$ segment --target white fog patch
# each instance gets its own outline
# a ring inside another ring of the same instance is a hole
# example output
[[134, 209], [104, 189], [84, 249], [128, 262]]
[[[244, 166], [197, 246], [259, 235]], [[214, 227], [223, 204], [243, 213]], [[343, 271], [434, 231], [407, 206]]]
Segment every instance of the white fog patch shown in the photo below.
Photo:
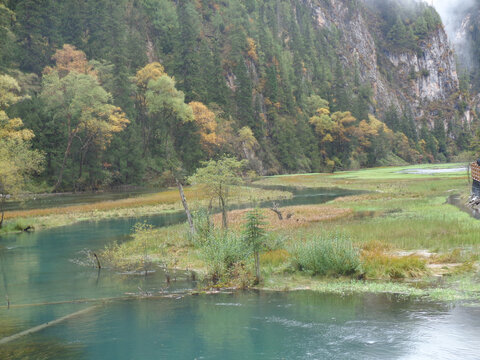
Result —
[[427, 3], [435, 8], [441, 17], [445, 27], [445, 30], [450, 40], [453, 44], [458, 55], [463, 63], [469, 67], [472, 65], [472, 54], [469, 42], [467, 37], [469, 14], [469, 12], [475, 4], [476, 0], [428, 0]]

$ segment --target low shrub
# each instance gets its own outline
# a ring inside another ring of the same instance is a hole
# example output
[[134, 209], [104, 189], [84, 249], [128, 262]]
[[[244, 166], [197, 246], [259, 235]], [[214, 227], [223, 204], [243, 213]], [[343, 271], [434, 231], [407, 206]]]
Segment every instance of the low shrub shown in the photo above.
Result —
[[224, 277], [234, 266], [247, 260], [251, 253], [250, 249], [246, 246], [242, 236], [231, 232], [225, 232], [220, 230], [213, 231], [200, 248], [203, 260], [204, 260], [208, 267], [214, 283]]
[[344, 235], [335, 234], [329, 236], [317, 235], [301, 243], [295, 244], [290, 250], [293, 265], [299, 270], [314, 275], [329, 275], [333, 276], [352, 275], [360, 271], [361, 266], [359, 250], [353, 244], [350, 238]]
[[23, 231], [28, 228], [32, 228], [32, 225], [27, 222], [27, 221], [23, 219], [20, 219], [14, 222], [10, 221], [11, 222], [6, 222], [1, 230], [4, 232], [14, 231], [13, 232]]

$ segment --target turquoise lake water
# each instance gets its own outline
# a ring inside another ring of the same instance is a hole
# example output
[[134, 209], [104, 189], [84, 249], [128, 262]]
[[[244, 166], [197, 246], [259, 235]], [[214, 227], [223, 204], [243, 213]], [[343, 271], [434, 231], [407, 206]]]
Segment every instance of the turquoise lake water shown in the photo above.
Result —
[[[237, 292], [230, 294], [183, 296], [183, 292], [196, 286], [184, 272], [175, 273], [176, 282], [167, 283], [161, 269], [148, 276], [118, 273], [107, 269], [98, 270], [77, 264], [85, 249], [97, 250], [114, 241], [126, 241], [138, 219], [117, 219], [82, 223], [43, 231], [3, 236], [0, 240], [0, 336], [5, 337], [75, 312], [95, 306], [86, 313], [4, 345], [0, 345], [0, 359], [273, 359], [480, 359], [480, 307], [457, 304], [435, 303], [383, 295], [334, 296], [305, 291], [289, 293], [257, 292]], [[295, 197], [284, 204], [308, 204], [322, 202], [347, 193], [337, 190], [302, 190], [295, 192]], [[150, 223], [161, 226], [183, 221], [182, 213], [147, 218]], [[173, 294], [171, 298], [128, 299], [128, 294], [138, 293]], [[107, 302], [70, 303], [77, 299], [124, 298]], [[10, 310], [5, 306], [7, 295], [10, 302]]]

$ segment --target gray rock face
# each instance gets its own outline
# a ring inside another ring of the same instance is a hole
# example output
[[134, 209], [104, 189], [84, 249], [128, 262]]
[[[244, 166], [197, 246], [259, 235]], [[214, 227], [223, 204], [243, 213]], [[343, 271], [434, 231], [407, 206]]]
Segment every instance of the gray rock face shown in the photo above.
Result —
[[439, 28], [430, 38], [426, 43], [422, 44], [423, 55], [419, 57], [417, 53], [410, 52], [395, 54], [388, 54], [389, 59], [402, 78], [407, 78], [413, 69], [418, 77], [411, 82], [410, 89], [417, 100], [433, 101], [436, 100], [444, 100], [458, 90], [459, 86], [454, 55], [448, 44], [448, 39], [442, 28]]
[[[319, 2], [312, 4], [319, 27], [335, 28], [339, 29], [342, 35], [340, 52], [345, 67], [359, 67], [361, 80], [370, 84], [372, 88], [376, 104], [375, 112], [382, 113], [391, 105], [404, 109], [408, 107], [418, 120], [425, 118], [432, 124], [431, 115], [428, 111], [429, 105], [435, 102], [449, 103], [453, 109], [459, 100], [459, 84], [454, 53], [449, 44], [449, 40], [443, 28], [439, 27], [435, 32], [431, 33], [428, 39], [420, 44], [421, 51], [401, 50], [390, 51], [382, 48], [381, 44], [377, 43], [379, 29], [375, 28], [374, 12], [361, 5], [355, 8], [347, 7], [348, 1], [344, 0], [331, 0], [329, 7]], [[449, 122], [448, 115], [444, 122]]]

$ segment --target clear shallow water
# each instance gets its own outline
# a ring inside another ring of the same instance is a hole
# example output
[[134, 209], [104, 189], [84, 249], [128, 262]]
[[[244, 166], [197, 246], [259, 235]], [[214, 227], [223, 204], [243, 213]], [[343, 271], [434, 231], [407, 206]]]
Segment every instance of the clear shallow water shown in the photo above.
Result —
[[9, 201], [8, 200], [4, 206], [7, 211], [16, 210], [36, 209], [54, 207], [61, 207], [73, 205], [88, 204], [103, 201], [107, 201], [118, 200], [133, 197], [137, 197], [142, 195], [155, 193], [161, 190], [157, 190], [146, 188], [137, 188], [135, 189], [119, 189], [114, 191], [96, 192], [63, 193], [55, 194], [42, 194], [29, 196], [22, 200]]
[[480, 220], [480, 211], [477, 207], [473, 207], [473, 208], [467, 205], [466, 200], [464, 199], [459, 195], [452, 195], [447, 198], [447, 203], [455, 206], [461, 210], [469, 214], [474, 218], [478, 220]]
[[[98, 306], [89, 312], [6, 345], [0, 345], [0, 359], [22, 359], [30, 352], [30, 358], [65, 359], [284, 359], [478, 359], [480, 354], [480, 312], [478, 308], [409, 301], [386, 296], [350, 296], [344, 297], [303, 292], [285, 294], [260, 292], [176, 297], [171, 299], [119, 300], [104, 303], [52, 303], [83, 299], [115, 298], [138, 292], [181, 292], [194, 286], [186, 274], [177, 273], [177, 281], [167, 286], [164, 275], [160, 269], [148, 277], [82, 267], [72, 262], [84, 248], [99, 249], [114, 241], [125, 241], [137, 219], [117, 219], [81, 223], [70, 226], [32, 233], [0, 237], [0, 306], [8, 293], [12, 308], [0, 307], [0, 338], [10, 335], [94, 305]], [[294, 199], [281, 202], [286, 205], [319, 203], [349, 193], [336, 190], [332, 193], [322, 190], [298, 190]], [[183, 221], [183, 213], [149, 217], [149, 223], [161, 226]]]
[[466, 167], [458, 167], [456, 168], [443, 168], [421, 169], [409, 169], [401, 171], [399, 172], [402, 173], [408, 174], [427, 175], [443, 174], [450, 173], [456, 173], [467, 172], [468, 168]]
[[[177, 299], [145, 300], [135, 300], [111, 303], [100, 307], [87, 314], [47, 329], [17, 343], [16, 347], [47, 343], [62, 344], [62, 354], [70, 353], [69, 357], [59, 358], [84, 359], [447, 359], [477, 359], [480, 346], [480, 310], [476, 308], [450, 307], [438, 304], [407, 301], [386, 296], [337, 296], [317, 294], [311, 292], [281, 293], [247, 293], [189, 296]], [[40, 348], [38, 355], [52, 356], [52, 348]]]

